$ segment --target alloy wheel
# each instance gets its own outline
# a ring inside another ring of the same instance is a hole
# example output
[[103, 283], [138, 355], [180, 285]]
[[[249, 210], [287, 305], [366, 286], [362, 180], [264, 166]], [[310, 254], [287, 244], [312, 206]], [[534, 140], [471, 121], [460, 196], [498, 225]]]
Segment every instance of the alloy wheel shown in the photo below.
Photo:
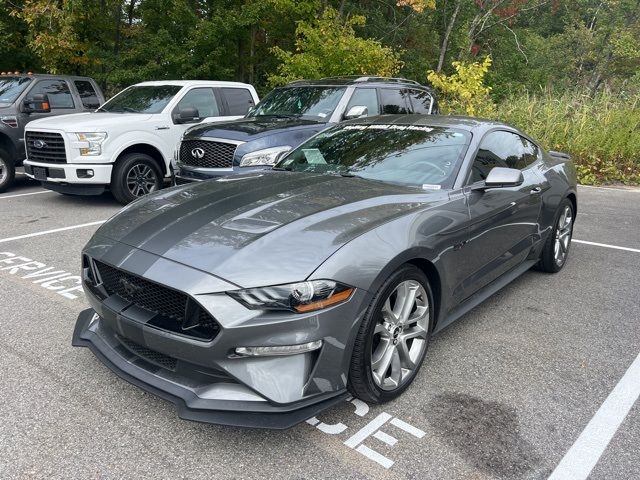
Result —
[[395, 390], [411, 379], [413, 372], [418, 368], [427, 345], [427, 333], [429, 322], [429, 298], [424, 287], [417, 280], [407, 280], [400, 283], [387, 298], [381, 310], [381, 318], [375, 326], [371, 355], [371, 370], [373, 379], [377, 386], [384, 390]]
[[563, 210], [562, 214], [560, 216], [555, 234], [554, 253], [554, 260], [558, 266], [562, 266], [566, 260], [572, 233], [573, 214], [570, 206], [566, 205]]
[[127, 174], [126, 181], [129, 192], [135, 197], [139, 197], [155, 191], [157, 187], [157, 174], [150, 166], [143, 164], [134, 164]]
[[8, 176], [9, 172], [8, 173], [8, 168], [5, 161], [1, 158], [0, 159], [0, 185], [3, 184], [6, 180]]

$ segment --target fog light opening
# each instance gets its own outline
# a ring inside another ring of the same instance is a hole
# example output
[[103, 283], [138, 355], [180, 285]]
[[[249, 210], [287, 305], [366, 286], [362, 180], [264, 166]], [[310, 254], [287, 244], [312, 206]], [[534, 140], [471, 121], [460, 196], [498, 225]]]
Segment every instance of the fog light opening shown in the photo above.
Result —
[[90, 169], [78, 169], [77, 172], [77, 177], [80, 178], [92, 178], [94, 175], [94, 170]]
[[235, 350], [236, 355], [243, 356], [276, 356], [291, 355], [310, 352], [321, 348], [323, 343], [322, 339], [312, 342], [296, 345], [274, 346], [244, 347], [237, 347]]

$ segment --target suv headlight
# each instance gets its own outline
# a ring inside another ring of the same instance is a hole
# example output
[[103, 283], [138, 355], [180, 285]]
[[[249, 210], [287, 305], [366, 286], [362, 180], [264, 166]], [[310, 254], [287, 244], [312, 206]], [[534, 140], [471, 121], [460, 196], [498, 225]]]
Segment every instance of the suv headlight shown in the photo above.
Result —
[[350, 298], [355, 289], [346, 285], [330, 280], [316, 280], [289, 284], [239, 290], [226, 292], [228, 295], [235, 299], [249, 309], [266, 310], [288, 310], [300, 313], [304, 313], [322, 309], [344, 302]]
[[279, 146], [248, 153], [243, 156], [240, 162], [240, 167], [263, 166], [271, 166], [276, 164], [281, 155], [291, 150], [291, 146]]
[[80, 142], [83, 142], [84, 145], [79, 145], [80, 155], [83, 156], [93, 156], [102, 154], [101, 146], [104, 141], [107, 137], [107, 132], [77, 132], [75, 134]]

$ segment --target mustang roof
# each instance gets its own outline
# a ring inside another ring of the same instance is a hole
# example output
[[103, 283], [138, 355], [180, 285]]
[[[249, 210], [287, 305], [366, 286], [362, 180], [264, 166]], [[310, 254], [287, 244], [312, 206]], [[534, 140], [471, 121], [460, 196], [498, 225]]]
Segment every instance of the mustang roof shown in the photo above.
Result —
[[383, 115], [367, 117], [347, 121], [342, 124], [360, 124], [364, 125], [381, 124], [412, 125], [447, 127], [456, 128], [469, 131], [478, 131], [486, 130], [497, 127], [503, 127], [509, 130], [518, 131], [513, 127], [504, 123], [496, 121], [471, 117], [416, 114], [399, 114], [397, 115]]

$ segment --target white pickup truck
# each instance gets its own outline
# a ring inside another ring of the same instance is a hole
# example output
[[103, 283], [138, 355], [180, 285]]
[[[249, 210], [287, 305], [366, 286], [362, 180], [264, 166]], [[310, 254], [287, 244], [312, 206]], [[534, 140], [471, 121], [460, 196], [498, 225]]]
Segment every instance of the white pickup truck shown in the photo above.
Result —
[[66, 194], [99, 195], [109, 188], [117, 200], [124, 204], [163, 186], [164, 182], [172, 173], [171, 163], [176, 146], [185, 130], [196, 123], [230, 120], [243, 117], [259, 100], [253, 86], [243, 83], [215, 81], [154, 81], [133, 85], [119, 93], [93, 112], [46, 118], [29, 123], [25, 131], [25, 143], [27, 159], [24, 163], [26, 175], [41, 182], [45, 188]]

